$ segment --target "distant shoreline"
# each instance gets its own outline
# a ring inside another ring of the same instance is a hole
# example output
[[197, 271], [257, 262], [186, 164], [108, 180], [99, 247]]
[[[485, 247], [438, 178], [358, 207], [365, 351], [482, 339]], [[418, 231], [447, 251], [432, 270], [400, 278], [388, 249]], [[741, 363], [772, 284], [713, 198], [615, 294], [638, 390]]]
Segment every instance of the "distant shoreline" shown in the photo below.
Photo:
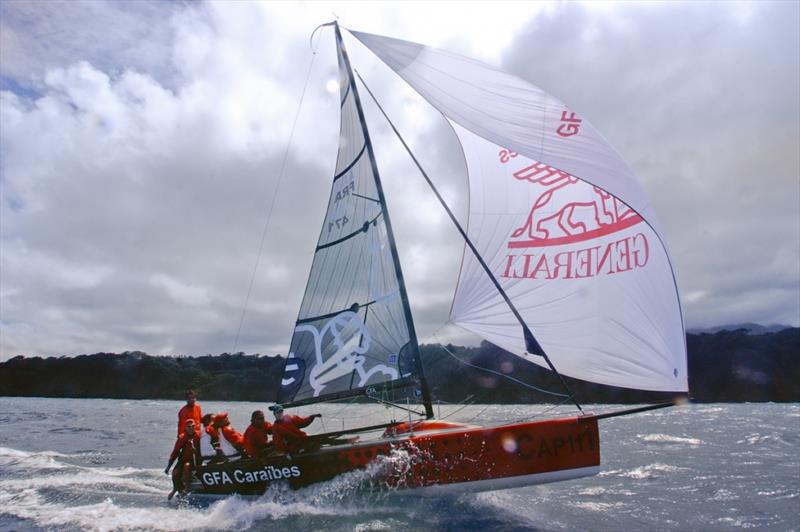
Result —
[[[183, 399], [171, 398], [139, 398], [117, 397], [80, 397], [48, 396], [12, 396], [0, 395], [0, 401], [4, 399], [51, 399], [84, 400], [90, 401], [99, 400], [126, 401], [169, 401], [183, 403]], [[735, 404], [768, 404], [783, 405], [800, 404], [800, 399], [793, 401], [698, 401], [690, 399], [686, 404], [692, 405]], [[502, 406], [506, 405], [510, 406], [529, 405], [555, 405], [564, 404], [568, 406], [568, 403], [546, 402], [521, 402], [511, 403], [483, 402], [481, 403], [469, 403], [473, 406], [486, 405]], [[266, 405], [274, 404], [274, 401], [258, 401], [227, 399], [223, 400], [204, 397], [203, 402], [248, 403], [262, 403]], [[581, 403], [583, 407], [590, 405], [635, 405], [640, 404], [645, 405], [651, 403], [622, 403], [585, 401]], [[352, 405], [359, 405], [376, 404], [368, 401], [353, 402]], [[457, 406], [451, 403], [444, 403], [441, 406]], [[434, 408], [438, 404], [434, 399]]]
[[[28, 397], [90, 399], [180, 400], [186, 388], [195, 389], [202, 399], [211, 401], [274, 402], [286, 359], [280, 356], [246, 355], [242, 353], [195, 357], [152, 356], [142, 352], [106, 353], [54, 358], [16, 357], [0, 364], [0, 397]], [[781, 331], [756, 334], [744, 329], [687, 335], [690, 395], [693, 403], [800, 402], [800, 328], [787, 328]], [[558, 382], [549, 371], [518, 358], [485, 341], [478, 347], [446, 346], [457, 358], [447, 355], [438, 343], [420, 346], [432, 397], [445, 403], [458, 403], [472, 394], [474, 404], [553, 404], [547, 397], [502, 377], [504, 372], [519, 380], [551, 390], [560, 390]], [[592, 404], [629, 404], [668, 401], [683, 394], [648, 392], [601, 385], [568, 378], [568, 384], [580, 402]], [[490, 370], [484, 371], [460, 364], [459, 360]]]

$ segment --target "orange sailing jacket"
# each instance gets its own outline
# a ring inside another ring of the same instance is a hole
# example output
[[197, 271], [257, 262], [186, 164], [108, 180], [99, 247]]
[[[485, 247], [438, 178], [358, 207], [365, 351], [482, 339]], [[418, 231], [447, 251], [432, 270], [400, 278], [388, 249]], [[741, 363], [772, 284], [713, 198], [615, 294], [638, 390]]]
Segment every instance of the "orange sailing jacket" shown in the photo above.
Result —
[[255, 457], [268, 447], [268, 434], [272, 433], [272, 426], [269, 422], [265, 422], [263, 427], [257, 427], [251, 424], [246, 430], [244, 436], [244, 443], [245, 451], [248, 456]]
[[185, 424], [188, 419], [194, 419], [196, 427], [201, 427], [201, 421], [202, 415], [200, 403], [195, 402], [193, 406], [185, 405], [179, 410], [178, 417], [178, 428], [177, 433], [179, 437], [182, 434], [185, 428]]
[[240, 433], [234, 429], [229, 425], [222, 427], [221, 431], [226, 440], [238, 449], [242, 448], [244, 444], [244, 439], [241, 433]]
[[306, 427], [313, 421], [314, 417], [305, 417], [294, 415], [285, 414], [281, 420], [276, 420], [272, 427], [274, 444], [277, 451], [283, 453], [296, 451], [308, 437], [306, 433], [300, 429]]
[[202, 463], [200, 452], [199, 434], [195, 432], [190, 434], [185, 433], [181, 434], [177, 439], [174, 447], [169, 459], [169, 466], [177, 459], [180, 458], [179, 464], [189, 463], [193, 468]]
[[244, 438], [241, 433], [237, 432], [229, 425], [220, 428], [212, 426], [206, 427], [206, 431], [210, 436], [213, 442], [219, 442], [221, 436], [234, 447], [238, 450], [242, 449], [244, 442]]

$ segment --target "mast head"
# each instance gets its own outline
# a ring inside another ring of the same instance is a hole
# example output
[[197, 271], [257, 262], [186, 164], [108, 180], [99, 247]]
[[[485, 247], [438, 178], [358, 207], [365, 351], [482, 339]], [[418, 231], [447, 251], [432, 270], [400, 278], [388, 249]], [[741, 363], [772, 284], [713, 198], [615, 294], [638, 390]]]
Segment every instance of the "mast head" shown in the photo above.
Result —
[[309, 41], [312, 50], [315, 54], [316, 52], [313, 45], [313, 40], [314, 36], [319, 29], [324, 27], [331, 26], [331, 25], [335, 26], [337, 33], [338, 31], [338, 16], [337, 19], [331, 22], [326, 23], [318, 25], [312, 32], [310, 36]]

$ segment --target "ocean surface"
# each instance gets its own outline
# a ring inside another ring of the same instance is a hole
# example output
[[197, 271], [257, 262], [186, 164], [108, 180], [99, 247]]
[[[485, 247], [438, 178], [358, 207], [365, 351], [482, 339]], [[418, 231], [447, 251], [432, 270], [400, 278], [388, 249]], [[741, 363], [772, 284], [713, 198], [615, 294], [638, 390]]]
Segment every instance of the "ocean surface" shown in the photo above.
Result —
[[[230, 497], [202, 504], [166, 501], [171, 482], [163, 470], [174, 442], [178, 401], [89, 400], [0, 397], [0, 530], [321, 530], [388, 531], [417, 530], [740, 530], [800, 530], [800, 404], [714, 404], [690, 405], [600, 421], [602, 470], [598, 476], [547, 485], [436, 498], [413, 497], [396, 492], [361, 491], [358, 476], [346, 476], [298, 491], [273, 488], [260, 498]], [[441, 415], [453, 420], [489, 423], [555, 413], [551, 407], [541, 405], [441, 406]], [[320, 408], [327, 431], [341, 428], [342, 419], [381, 423], [387, 415], [382, 407], [326, 405]], [[252, 410], [265, 408], [265, 404], [201, 402], [204, 412], [228, 411], [235, 427], [243, 432]], [[599, 412], [614, 409], [607, 405], [595, 405], [587, 409]]]

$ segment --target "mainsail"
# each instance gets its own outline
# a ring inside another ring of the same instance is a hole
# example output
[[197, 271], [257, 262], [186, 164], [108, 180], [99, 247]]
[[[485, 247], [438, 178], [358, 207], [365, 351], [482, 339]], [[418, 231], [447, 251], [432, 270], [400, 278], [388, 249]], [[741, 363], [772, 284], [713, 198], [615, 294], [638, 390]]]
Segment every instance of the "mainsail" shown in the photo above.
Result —
[[337, 25], [336, 30], [340, 84], [341, 119], [338, 157], [326, 214], [316, 248], [309, 278], [292, 339], [277, 402], [295, 405], [360, 395], [381, 396], [387, 391], [408, 388], [426, 403], [426, 414], [431, 415], [430, 402], [422, 373], [417, 342], [384, 196], [370, 140], [348, 57]]
[[[358, 32], [351, 32], [446, 117], [453, 126], [464, 149], [470, 180], [469, 237], [544, 349], [562, 374], [603, 384], [657, 391], [684, 391], [688, 389], [684, 327], [673, 272], [656, 217], [635, 174], [586, 119], [543, 90], [483, 63], [414, 43]], [[465, 254], [451, 314], [451, 321], [536, 364], [545, 365], [543, 360], [526, 352], [522, 328], [473, 255]]]

